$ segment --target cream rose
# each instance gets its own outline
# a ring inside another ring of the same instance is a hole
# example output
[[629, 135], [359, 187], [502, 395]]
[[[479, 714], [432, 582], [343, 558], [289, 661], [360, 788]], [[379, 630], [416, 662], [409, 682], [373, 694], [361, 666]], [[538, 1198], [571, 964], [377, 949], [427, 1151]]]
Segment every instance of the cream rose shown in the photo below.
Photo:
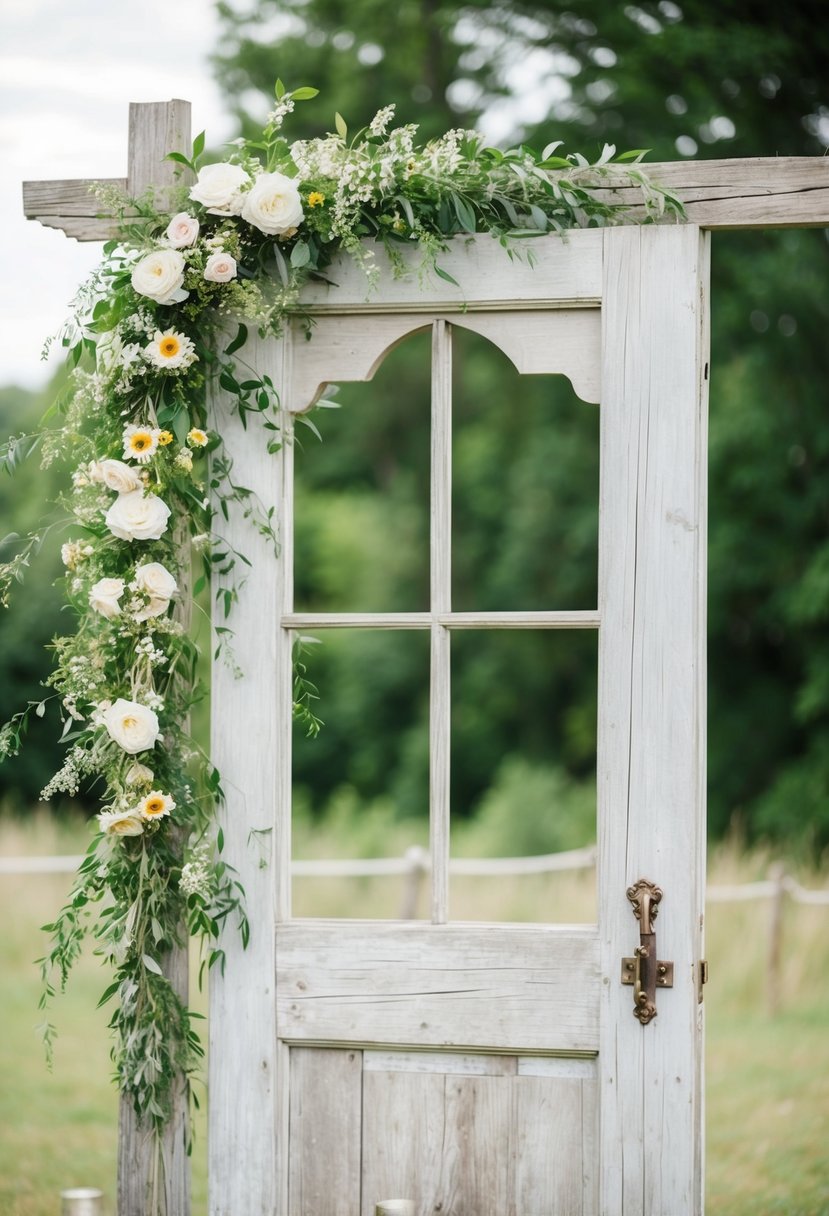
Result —
[[91, 587], [89, 595], [89, 601], [91, 608], [108, 619], [112, 619], [120, 614], [121, 608], [119, 601], [124, 592], [126, 582], [120, 578], [103, 578]]
[[138, 262], [132, 271], [131, 282], [134, 289], [137, 293], [152, 299], [159, 304], [168, 304], [186, 299], [189, 293], [182, 288], [185, 268], [183, 255], [175, 249], [166, 248], [157, 250], [147, 255]]
[[154, 774], [151, 769], [136, 760], [125, 773], [125, 782], [128, 786], [141, 785], [148, 785], [152, 783]]
[[165, 232], [165, 239], [172, 248], [179, 249], [193, 245], [199, 235], [199, 221], [187, 213], [178, 213], [171, 220]]
[[89, 467], [89, 477], [94, 482], [105, 485], [110, 489], [120, 494], [130, 492], [142, 488], [142, 483], [138, 472], [120, 460], [114, 459], [106, 459], [99, 461], [92, 461]]
[[242, 204], [241, 191], [250, 184], [251, 179], [245, 170], [238, 165], [222, 162], [205, 166], [199, 172], [196, 184], [190, 188], [189, 198], [207, 207], [208, 213], [222, 215], [238, 215]]
[[102, 722], [112, 740], [126, 752], [132, 755], [153, 748], [159, 734], [159, 724], [155, 712], [140, 703], [119, 698], [102, 713]]
[[268, 235], [281, 235], [296, 229], [303, 219], [303, 209], [298, 189], [294, 180], [278, 172], [261, 174], [244, 199], [241, 215], [247, 222]]
[[135, 614], [135, 621], [142, 621], [161, 615], [168, 607], [171, 599], [177, 590], [177, 584], [173, 576], [161, 563], [151, 562], [137, 567], [135, 571], [135, 583], [136, 589], [149, 597], [147, 605]]
[[222, 283], [229, 282], [237, 276], [237, 265], [235, 259], [225, 252], [220, 250], [212, 254], [206, 262], [204, 270], [204, 279], [211, 282]]
[[124, 836], [136, 836], [143, 833], [144, 828], [142, 819], [134, 809], [122, 812], [113, 811], [107, 812], [102, 812], [97, 816], [102, 831], [109, 835]]
[[155, 494], [144, 494], [142, 490], [136, 490], [131, 492], [120, 494], [105, 515], [105, 521], [111, 533], [119, 539], [130, 541], [135, 540], [157, 540], [165, 533], [171, 509]]

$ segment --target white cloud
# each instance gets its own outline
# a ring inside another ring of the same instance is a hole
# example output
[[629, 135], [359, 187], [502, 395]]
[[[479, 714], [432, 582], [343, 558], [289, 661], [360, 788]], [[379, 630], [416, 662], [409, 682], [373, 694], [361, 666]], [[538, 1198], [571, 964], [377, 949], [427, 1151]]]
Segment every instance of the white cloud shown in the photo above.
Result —
[[34, 387], [44, 383], [47, 373], [39, 359], [44, 338], [59, 328], [76, 287], [98, 260], [99, 245], [78, 243], [23, 218], [20, 182], [40, 179], [126, 176], [128, 102], [184, 98], [193, 102], [193, 131], [207, 129], [209, 142], [220, 143], [233, 133], [206, 60], [218, 38], [214, 7], [210, 0], [140, 0], [2, 0], [0, 71], [0, 155], [4, 171], [0, 185], [0, 222], [3, 231], [5, 290], [0, 298], [0, 385], [14, 382]]

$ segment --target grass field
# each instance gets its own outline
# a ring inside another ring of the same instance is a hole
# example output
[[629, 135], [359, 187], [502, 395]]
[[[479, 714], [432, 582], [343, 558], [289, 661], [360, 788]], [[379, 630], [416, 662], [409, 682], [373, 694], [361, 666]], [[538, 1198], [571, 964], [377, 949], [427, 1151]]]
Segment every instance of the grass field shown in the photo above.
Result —
[[[708, 950], [712, 978], [707, 990], [707, 1210], [710, 1216], [829, 1216], [829, 908], [786, 904], [785, 915], [782, 1008], [774, 1019], [765, 1012], [765, 963], [768, 909], [762, 903], [712, 904], [708, 916]], [[66, 896], [70, 875], [0, 877], [0, 1014], [0, 1212], [5, 1216], [57, 1216], [60, 1190], [72, 1186], [99, 1186], [112, 1206], [118, 1105], [110, 1083], [107, 1016], [94, 1008], [105, 981], [96, 959], [86, 957], [53, 1014], [59, 1028], [54, 1073], [48, 1074], [36, 1033], [38, 976], [31, 962], [44, 948], [37, 926], [51, 919]], [[539, 901], [551, 920], [565, 907], [593, 907], [591, 881], [583, 874], [549, 875], [528, 889], [526, 880], [505, 882], [498, 897], [503, 914], [526, 912], [526, 900]], [[37, 816], [27, 824], [0, 821], [0, 855], [81, 851], [87, 838], [84, 826]], [[711, 859], [711, 883], [748, 882], [765, 876], [768, 858], [721, 847]], [[206, 1213], [204, 1120], [196, 1126], [193, 1213]], [[381, 879], [373, 892], [371, 882], [360, 880], [360, 899], [393, 913], [396, 891]], [[354, 880], [340, 880], [326, 892], [326, 912], [354, 907]], [[464, 915], [473, 915], [486, 884], [458, 892]], [[306, 912], [323, 899], [311, 886], [297, 894]], [[335, 855], [338, 841], [326, 836], [315, 842], [318, 855]], [[804, 885], [829, 885], [829, 876], [802, 873]]]

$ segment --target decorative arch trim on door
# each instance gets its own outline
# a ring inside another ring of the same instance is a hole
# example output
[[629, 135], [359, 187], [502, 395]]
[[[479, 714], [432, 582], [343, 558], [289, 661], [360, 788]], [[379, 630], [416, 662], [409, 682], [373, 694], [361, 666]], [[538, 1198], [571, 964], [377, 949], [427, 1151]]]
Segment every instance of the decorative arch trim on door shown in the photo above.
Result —
[[[452, 314], [451, 325], [482, 335], [506, 356], [520, 374], [560, 374], [566, 377], [581, 400], [597, 405], [600, 401], [601, 343], [601, 312], [594, 308], [542, 309], [526, 313], [497, 311]], [[365, 314], [354, 313], [346, 317], [318, 316], [308, 341], [296, 322], [293, 331], [293, 354], [286, 407], [294, 415], [309, 411], [331, 383], [371, 380], [386, 357], [411, 335], [431, 329], [434, 318], [410, 313], [395, 313], [373, 316], [367, 327]]]

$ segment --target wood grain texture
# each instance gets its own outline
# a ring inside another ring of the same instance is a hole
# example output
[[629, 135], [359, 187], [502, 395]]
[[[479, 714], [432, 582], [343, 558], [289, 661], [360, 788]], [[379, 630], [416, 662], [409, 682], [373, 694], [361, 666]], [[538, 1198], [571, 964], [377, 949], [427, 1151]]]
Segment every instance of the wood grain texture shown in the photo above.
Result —
[[[287, 1049], [277, 1049], [273, 966], [277, 909], [290, 898], [285, 889], [290, 853], [290, 814], [284, 803], [286, 781], [290, 781], [290, 751], [284, 759], [285, 720], [290, 718], [291, 692], [290, 642], [284, 630], [262, 628], [262, 621], [276, 621], [287, 606], [284, 598], [290, 582], [286, 548], [276, 558], [272, 545], [231, 508], [229, 522], [218, 524], [221, 534], [251, 561], [244, 590], [232, 615], [234, 653], [241, 677], [221, 658], [214, 662], [212, 676], [212, 756], [222, 776], [226, 802], [221, 813], [226, 859], [237, 868], [251, 919], [251, 944], [244, 950], [235, 924], [228, 924], [220, 943], [227, 954], [225, 974], [215, 967], [210, 976], [209, 1134], [210, 1216], [268, 1216], [287, 1209], [287, 1175], [282, 1156], [287, 1146]], [[225, 452], [234, 460], [234, 478], [254, 492], [265, 509], [280, 504], [290, 445], [270, 456], [260, 437], [246, 433], [221, 392], [212, 403], [209, 426], [223, 435]], [[253, 368], [270, 375], [278, 388], [284, 384], [286, 344], [251, 339], [244, 354]]]
[[380, 272], [378, 289], [372, 291], [362, 270], [349, 259], [339, 257], [325, 273], [332, 285], [310, 283], [302, 290], [302, 309], [313, 314], [358, 312], [365, 313], [406, 312], [439, 314], [482, 310], [523, 311], [546, 307], [596, 306], [601, 296], [602, 233], [597, 230], [579, 230], [559, 236], [543, 236], [531, 241], [535, 265], [510, 259], [502, 247], [488, 233], [453, 240], [438, 264], [455, 278], [461, 287], [430, 274], [421, 282], [417, 273], [421, 258], [417, 250], [404, 251], [404, 259], [411, 270], [405, 278], [395, 277], [381, 246], [371, 246]]
[[596, 1146], [595, 1135], [583, 1144], [582, 1080], [572, 1079], [519, 1076], [514, 1083], [513, 1149], [515, 1178], [514, 1189], [516, 1214], [550, 1211], [558, 1216], [593, 1216], [593, 1209], [585, 1207], [585, 1174], [596, 1170]]
[[569, 379], [577, 395], [585, 402], [598, 404], [601, 396], [600, 378], [601, 366], [601, 322], [599, 310], [590, 308], [570, 309], [563, 308], [542, 312], [514, 312], [504, 313], [476, 312], [453, 317], [453, 324], [483, 336], [505, 354], [520, 374], [561, 374]]
[[295, 360], [287, 398], [283, 404], [293, 413], [301, 413], [312, 407], [329, 384], [371, 380], [383, 360], [408, 337], [431, 327], [431, 319], [409, 314], [390, 312], [368, 318], [360, 315], [321, 316], [316, 319], [308, 337], [299, 322], [294, 322], [292, 328], [293, 344], [299, 355]]
[[[707, 239], [691, 227], [618, 229], [606, 234], [600, 508], [600, 642], [598, 771], [600, 936], [603, 974], [600, 1045], [602, 1191], [599, 1206], [609, 1216], [646, 1211], [688, 1216], [701, 1210], [699, 1159], [701, 1151], [701, 1021], [693, 972], [700, 957], [705, 807], [705, 661], [706, 443], [704, 371], [707, 360]], [[675, 963], [675, 988], [658, 994], [659, 1016], [644, 1028], [633, 1018], [630, 989], [618, 984], [619, 958], [638, 944], [638, 926], [625, 895], [626, 887], [640, 877], [650, 878], [665, 889], [657, 923], [658, 955]]]
[[[596, 404], [600, 399], [600, 316], [597, 308], [561, 309], [535, 313], [525, 312], [453, 314], [453, 324], [483, 336], [507, 356], [519, 372], [526, 374], [564, 374], [582, 399]], [[301, 352], [296, 362], [286, 406], [291, 412], [306, 412], [323, 395], [327, 384], [371, 380], [385, 357], [408, 337], [428, 327], [429, 320], [418, 315], [392, 312], [368, 318], [359, 314], [318, 316], [308, 341], [298, 322], [294, 323], [294, 343]]]
[[127, 192], [130, 198], [137, 199], [149, 189], [155, 189], [156, 206], [162, 210], [168, 205], [165, 187], [192, 181], [192, 175], [184, 166], [165, 159], [169, 152], [182, 152], [188, 156], [191, 149], [191, 102], [174, 98], [167, 102], [129, 103], [129, 134]]
[[290, 1052], [290, 1131], [288, 1212], [303, 1216], [354, 1216], [359, 1211], [361, 1190], [362, 1063], [361, 1052], [300, 1048]]
[[[375, 1066], [363, 1071], [363, 1216], [371, 1216], [381, 1194], [404, 1196], [414, 1202], [417, 1216], [446, 1212], [459, 1216], [595, 1216], [596, 1132], [595, 1080], [515, 1074], [515, 1057], [465, 1057], [469, 1067], [457, 1069], [457, 1057], [447, 1056], [445, 1069], [439, 1053], [416, 1053], [397, 1060], [393, 1052], [375, 1057]], [[419, 1068], [410, 1066], [422, 1054]]]
[[[777, 227], [821, 227], [829, 224], [829, 164], [826, 157], [767, 157], [644, 163], [643, 168], [652, 179], [675, 192], [683, 200], [689, 222], [710, 230]], [[641, 214], [637, 190], [623, 186], [596, 191], [600, 198], [632, 204], [632, 217]]]
[[100, 208], [94, 193], [94, 188], [100, 185], [117, 188], [126, 193], [127, 178], [105, 178], [96, 180], [64, 180], [24, 182], [22, 187], [24, 215], [28, 218], [37, 218], [42, 221], [45, 216], [82, 217], [93, 220]]
[[472, 925], [427, 926], [409, 922], [297, 921], [279, 927], [277, 949], [277, 1025], [279, 1036], [291, 1042], [350, 1043], [373, 1047], [389, 1046], [537, 1052], [592, 1053], [598, 1048], [598, 980], [596, 930], [589, 927]]
[[449, 914], [451, 712], [451, 666], [449, 629], [435, 620], [436, 614], [451, 612], [452, 561], [451, 554], [452, 453], [452, 330], [445, 320], [437, 319], [432, 326], [430, 531], [430, 605], [432, 614], [430, 655], [429, 790], [431, 879], [431, 911], [433, 924], [445, 924]]
[[414, 1201], [417, 1216], [435, 1211], [431, 1200], [432, 1188], [440, 1177], [443, 1159], [445, 1112], [445, 1078], [438, 1072], [368, 1071], [363, 1074], [362, 1188], [361, 1216], [374, 1216], [376, 1203], [394, 1197]]
[[598, 629], [600, 622], [599, 612], [591, 610], [568, 611], [486, 612], [354, 613], [290, 613], [283, 616], [281, 622], [283, 628], [295, 630], [351, 628], [391, 629], [429, 629], [433, 622], [452, 630], [461, 629], [564, 629]]

